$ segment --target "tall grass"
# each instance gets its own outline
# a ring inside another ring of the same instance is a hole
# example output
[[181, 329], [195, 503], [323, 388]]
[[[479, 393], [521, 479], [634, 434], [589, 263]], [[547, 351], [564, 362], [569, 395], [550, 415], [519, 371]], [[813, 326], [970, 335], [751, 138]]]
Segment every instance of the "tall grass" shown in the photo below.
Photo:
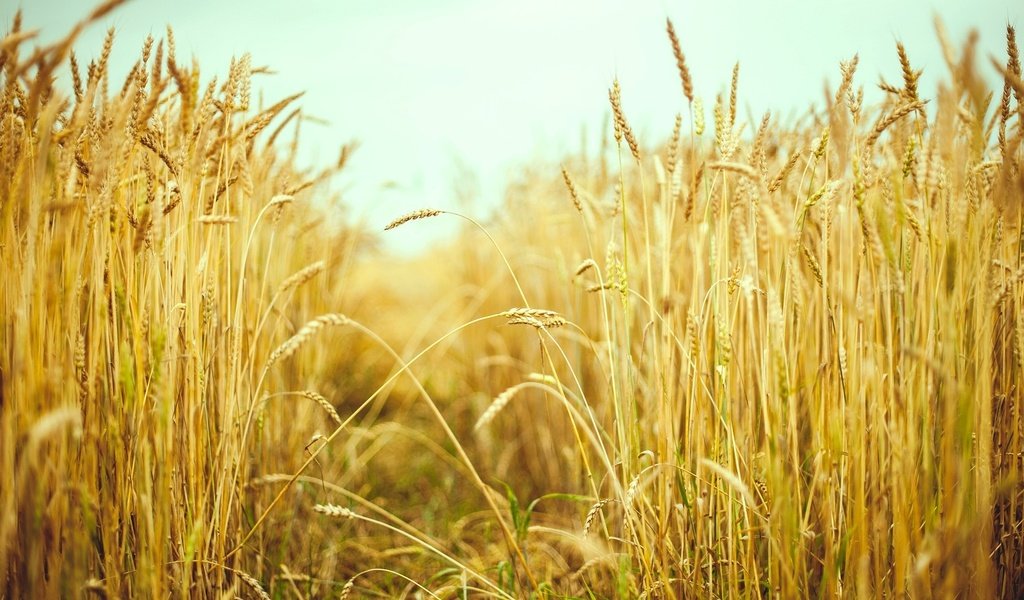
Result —
[[[357, 230], [332, 225], [321, 202], [333, 168], [318, 174], [297, 169], [286, 135], [303, 120], [291, 97], [265, 108], [250, 99], [251, 58], [235, 60], [222, 84], [177, 61], [171, 37], [149, 42], [121, 91], [112, 91], [106, 66], [114, 35], [82, 75], [67, 40], [24, 56], [25, 35], [17, 22], [2, 43], [0, 258], [3, 265], [0, 361], [0, 567], [6, 597], [115, 596], [397, 597], [1014, 597], [1024, 586], [1024, 427], [1020, 415], [1024, 369], [1024, 281], [1021, 70], [1013, 30], [1008, 31], [1002, 90], [988, 91], [973, 37], [956, 50], [938, 27], [949, 76], [929, 99], [907, 49], [897, 44], [884, 103], [865, 107], [855, 58], [845, 63], [824, 107], [785, 124], [770, 116], [745, 124], [737, 113], [742, 77], [737, 65], [730, 89], [711, 99], [692, 78], [672, 24], [665, 47], [677, 60], [684, 109], [662, 147], [636, 139], [627, 114], [644, 103], [612, 81], [607, 152], [524, 169], [495, 220], [469, 220], [457, 239], [420, 257], [399, 260], [364, 251]], [[384, 236], [463, 215], [428, 208], [393, 220]], [[65, 96], [53, 76], [70, 65], [74, 84]]]

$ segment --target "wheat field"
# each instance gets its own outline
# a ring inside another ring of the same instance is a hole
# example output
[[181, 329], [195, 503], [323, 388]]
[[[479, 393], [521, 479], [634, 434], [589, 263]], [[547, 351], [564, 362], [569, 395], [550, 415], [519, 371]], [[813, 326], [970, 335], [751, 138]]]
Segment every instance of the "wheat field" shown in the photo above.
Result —
[[[495, 217], [483, 221], [444, 206], [425, 207], [373, 232], [343, 219], [331, 178], [350, 167], [351, 144], [322, 171], [297, 167], [300, 95], [260, 103], [251, 88], [262, 70], [245, 54], [220, 74], [178, 57], [172, 30], [147, 40], [126, 80], [111, 81], [107, 62], [120, 48], [111, 29], [97, 59], [83, 65], [72, 51], [77, 34], [122, 3], [110, 0], [56, 44], [33, 46], [34, 33], [16, 17], [0, 44], [0, 598], [904, 598], [1009, 598], [1024, 595], [1024, 241], [1024, 86], [1014, 29], [1007, 27], [1005, 56], [992, 61], [976, 52], [977, 37], [951, 41], [936, 21], [947, 69], [936, 95], [926, 98], [911, 48], [892, 49], [903, 79], [867, 83], [854, 56], [840, 65], [826, 105], [785, 122], [770, 114], [749, 123], [738, 114], [739, 64], [728, 90], [699, 89], [671, 21], [663, 32], [686, 109], [659, 139], [637, 139], [628, 111], [643, 100], [609, 80], [606, 151], [522, 168]], [[458, 235], [414, 257], [381, 252], [376, 241], [445, 219], [461, 223]], [[885, 102], [865, 106], [864, 86], [883, 89]]]

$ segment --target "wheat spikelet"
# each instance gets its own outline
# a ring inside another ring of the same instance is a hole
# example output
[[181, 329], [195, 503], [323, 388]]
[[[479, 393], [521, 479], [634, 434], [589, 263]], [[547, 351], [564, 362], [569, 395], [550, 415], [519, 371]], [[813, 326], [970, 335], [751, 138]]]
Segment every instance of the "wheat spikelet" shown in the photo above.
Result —
[[502, 313], [500, 315], [507, 318], [524, 317], [530, 317], [541, 318], [556, 317], [560, 315], [555, 311], [545, 309], [525, 308], [511, 308]]
[[911, 100], [918, 100], [918, 91], [917, 86], [918, 80], [921, 75], [921, 71], [914, 71], [911, 66], [906, 50], [902, 42], [897, 42], [897, 50], [902, 69], [904, 84], [904, 93], [907, 98]]
[[824, 184], [810, 197], [805, 201], [804, 206], [807, 210], [813, 207], [824, 198], [826, 199], [826, 203], [831, 201], [837, 192], [841, 182], [833, 180]]
[[[1008, 61], [1008, 70], [1019, 76], [1020, 76], [1022, 71], [1018, 48], [1015, 37], [1015, 28], [1008, 24], [1006, 30], [1006, 34]], [[1019, 103], [1022, 98], [1018, 96], [1017, 99]]]
[[238, 222], [238, 217], [230, 215], [203, 215], [198, 218], [198, 222], [208, 225], [223, 225], [232, 224]]
[[792, 153], [784, 166], [768, 186], [768, 192], [771, 193], [779, 189], [780, 189], [786, 178], [793, 168], [801, 155], [801, 151], [796, 151]]
[[879, 88], [887, 93], [900, 97], [903, 95], [903, 90], [900, 89], [888, 83], [883, 80], [877, 84]]
[[577, 570], [573, 572], [569, 579], [572, 581], [577, 581], [581, 580], [586, 572], [595, 566], [604, 563], [608, 563], [619, 557], [619, 554], [605, 554], [588, 560], [581, 565]]
[[749, 487], [740, 477], [719, 463], [706, 458], [701, 458], [700, 463], [716, 474], [724, 482], [733, 488], [741, 497], [745, 502], [748, 507], [758, 506], [751, 493]]
[[723, 160], [728, 160], [730, 153], [727, 148], [728, 144], [727, 119], [723, 111], [721, 94], [719, 94], [716, 98], [713, 108], [714, 134], [715, 138], [715, 145], [719, 153], [723, 158]]
[[683, 190], [683, 171], [681, 161], [677, 161], [673, 167], [669, 171], [670, 175], [668, 185], [668, 195], [667, 200], [669, 204], [674, 205], [679, 203], [685, 199], [682, 194]]
[[668, 35], [679, 73], [684, 95], [690, 103], [694, 103], [693, 85], [691, 75], [686, 63], [678, 38], [671, 20], [666, 19], [666, 30]]
[[813, 255], [810, 249], [801, 243], [801, 248], [807, 262], [812, 271], [819, 286], [823, 286], [823, 279], [820, 265], [817, 260]]
[[842, 78], [834, 99], [835, 104], [839, 104], [844, 98], [850, 90], [852, 83], [859, 61], [859, 54], [855, 54], [849, 61], [841, 61], [840, 68]]
[[682, 115], [677, 113], [675, 117], [672, 136], [671, 136], [667, 151], [667, 164], [666, 168], [670, 176], [675, 173], [678, 156], [682, 122]]
[[522, 308], [512, 308], [500, 314], [507, 319], [507, 324], [511, 325], [524, 324], [533, 326], [539, 329], [544, 328], [558, 328], [568, 323], [561, 315], [554, 311], [542, 309]]
[[695, 135], [699, 137], [703, 135], [705, 128], [705, 118], [702, 98], [694, 98], [693, 105], [694, 131]]
[[494, 398], [494, 400], [480, 417], [474, 426], [474, 431], [478, 431], [492, 421], [497, 415], [508, 403], [516, 393], [525, 387], [529, 383], [521, 383], [510, 387]]
[[[317, 179], [311, 179], [302, 182], [298, 184], [292, 186], [285, 189], [284, 193], [290, 195], [295, 195], [299, 193], [308, 189], [317, 183]], [[343, 153], [344, 155], [344, 148]]]
[[347, 508], [328, 503], [329, 504], [316, 504], [313, 508], [314, 511], [330, 517], [352, 519], [357, 516], [354, 512]]
[[351, 593], [354, 587], [354, 579], [350, 579], [345, 585], [342, 590], [339, 596], [339, 600], [347, 600]]
[[730, 89], [729, 114], [729, 128], [734, 127], [736, 121], [737, 107], [738, 81], [739, 65], [737, 61], [734, 66]]
[[609, 99], [613, 111], [614, 129], [616, 142], [620, 143], [623, 137], [625, 137], [629, 149], [635, 160], [639, 161], [640, 159], [638, 144], [633, 132], [628, 122], [625, 117], [621, 104], [621, 88], [617, 77], [609, 91]]
[[632, 508], [635, 499], [640, 489], [640, 475], [633, 478], [628, 486], [623, 502], [625, 508], [628, 510]]
[[768, 182], [768, 164], [767, 153], [765, 150], [765, 144], [767, 139], [771, 116], [771, 112], [767, 112], [763, 115], [761, 123], [756, 133], [750, 155], [749, 162], [759, 170], [764, 181]]
[[238, 570], [234, 570], [235, 574], [262, 600], [271, 600], [271, 598], [261, 585], [258, 580], [244, 572]]
[[554, 377], [550, 375], [542, 373], [533, 372], [528, 374], [527, 377], [528, 380], [534, 382], [547, 384], [552, 386], [556, 386], [558, 384], [558, 380]]
[[687, 196], [684, 214], [684, 219], [689, 222], [696, 206], [697, 196], [698, 192], [702, 183], [706, 166], [706, 163], [702, 163], [693, 177], [691, 181], [689, 192]]
[[922, 101], [915, 101], [903, 105], [897, 108], [890, 114], [881, 120], [875, 127], [864, 143], [865, 148], [871, 148], [884, 131], [890, 126], [902, 118], [910, 113], [920, 109], [926, 104]]
[[613, 110], [612, 119], [613, 131], [613, 135], [617, 144], [621, 143], [622, 139], [622, 122], [619, 117], [621, 113], [620, 100], [620, 86], [617, 78], [613, 81], [613, 85], [609, 90], [608, 94], [609, 100]]
[[578, 212], [582, 213], [582, 206], [577, 189], [566, 168], [562, 165], [561, 171], [564, 181], [570, 193], [571, 198], [575, 207]]
[[585, 536], [589, 533], [598, 513], [609, 503], [615, 501], [612, 499], [602, 499], [594, 504], [589, 510], [584, 520], [582, 535]]
[[567, 322], [563, 317], [557, 317], [539, 318], [527, 316], [509, 318], [507, 325], [529, 325], [538, 329], [557, 328], [565, 325]]
[[322, 272], [326, 268], [326, 264], [322, 259], [309, 265], [292, 275], [282, 282], [279, 287], [278, 293], [283, 293], [293, 288], [300, 286]]
[[335, 408], [325, 397], [318, 393], [310, 390], [306, 390], [299, 392], [300, 395], [314, 401], [324, 409], [333, 421], [339, 425], [343, 422], [340, 416], [337, 412]]
[[431, 209], [421, 209], [402, 216], [390, 222], [384, 229], [386, 231], [393, 229], [411, 221], [428, 218], [440, 215], [443, 211]]
[[707, 164], [708, 168], [736, 173], [747, 177], [754, 181], [758, 181], [759, 178], [756, 170], [749, 165], [735, 162], [719, 161], [718, 161]]
[[597, 269], [597, 263], [592, 258], [588, 258], [580, 263], [580, 264], [575, 271], [575, 276], [579, 276], [591, 269]]
[[286, 204], [294, 201], [294, 197], [290, 194], [280, 194], [273, 196], [268, 206], [273, 206]]
[[348, 324], [349, 320], [346, 316], [335, 313], [320, 316], [312, 320], [305, 325], [294, 335], [282, 344], [270, 355], [265, 368], [268, 368], [278, 361], [292, 355], [298, 348], [312, 337], [325, 326], [331, 325], [340, 326]]
[[664, 581], [659, 580], [650, 585], [651, 586], [644, 585], [644, 591], [638, 596], [638, 600], [646, 600], [649, 598], [659, 598], [663, 597], [663, 590], [665, 585]]
[[240, 63], [240, 83], [238, 91], [239, 109], [244, 112], [248, 110], [251, 97], [251, 79], [252, 75], [251, 54], [247, 52], [243, 54]]

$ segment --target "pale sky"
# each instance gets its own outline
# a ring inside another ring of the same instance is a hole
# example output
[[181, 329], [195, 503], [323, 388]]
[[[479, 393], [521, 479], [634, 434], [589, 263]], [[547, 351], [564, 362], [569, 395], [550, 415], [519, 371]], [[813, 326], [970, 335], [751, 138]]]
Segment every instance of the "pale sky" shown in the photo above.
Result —
[[[556, 162], [579, 147], [583, 127], [594, 145], [607, 110], [607, 89], [616, 75], [621, 80], [624, 109], [643, 143], [658, 143], [670, 132], [675, 113], [686, 105], [664, 29], [665, 16], [673, 18], [699, 94], [709, 110], [716, 94], [726, 90], [734, 61], [740, 61], [740, 105], [757, 121], [766, 109], [782, 116], [821, 102], [824, 79], [836, 83], [839, 61], [860, 53], [857, 81], [871, 98], [880, 74], [897, 84], [901, 76], [894, 41], [903, 40], [914, 66], [925, 69], [920, 89], [929, 98], [945, 71], [931, 19], [940, 13], [954, 42], [959, 45], [971, 27], [981, 31], [980, 68], [989, 71], [988, 54], [1005, 59], [1005, 24], [1024, 26], [1024, 2], [1007, 0], [858, 0], [695, 1], [669, 0], [337, 0], [134, 0], [85, 32], [76, 48], [83, 63], [98, 55], [107, 26], [118, 29], [111, 64], [116, 77], [127, 72], [148, 33], [161, 38], [167, 23], [174, 28], [179, 59], [199, 58], [204, 83], [215, 73], [222, 81], [231, 56], [251, 52], [254, 65], [266, 65], [278, 73], [254, 82], [270, 103], [303, 89], [305, 111], [330, 121], [326, 126], [306, 126], [302, 157], [309, 162], [334, 160], [342, 143], [355, 137], [361, 144], [346, 175], [337, 182], [352, 212], [377, 230], [397, 215], [419, 208], [457, 208], [452, 189], [457, 178], [479, 181], [479, 199], [465, 210], [484, 218], [500, 201], [505, 180], [515, 166], [537, 158]], [[58, 38], [96, 4], [89, 0], [0, 0], [0, 30], [6, 31], [15, 10], [22, 6], [25, 28], [40, 28], [43, 42]], [[440, 221], [403, 231], [402, 240], [420, 247], [452, 230]]]

